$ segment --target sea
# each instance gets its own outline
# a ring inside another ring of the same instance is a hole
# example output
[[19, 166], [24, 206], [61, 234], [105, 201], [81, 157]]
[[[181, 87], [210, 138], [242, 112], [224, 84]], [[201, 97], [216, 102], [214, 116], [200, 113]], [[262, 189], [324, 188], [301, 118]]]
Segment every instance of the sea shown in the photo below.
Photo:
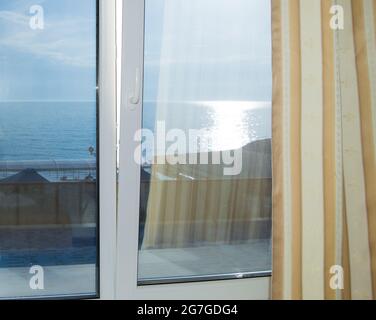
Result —
[[[51, 160], [55, 161], [64, 160], [86, 160], [95, 159], [97, 131], [96, 119], [97, 115], [96, 101], [32, 101], [18, 102], [0, 102], [0, 161]], [[177, 128], [187, 131], [191, 129], [206, 129], [207, 136], [216, 137], [208, 149], [213, 151], [233, 149], [254, 141], [271, 137], [271, 102], [239, 101], [212, 101], [159, 103], [154, 101], [145, 101], [143, 109], [143, 127], [154, 132], [156, 120], [166, 120], [168, 129]]]
[[96, 148], [96, 102], [44, 101], [32, 102], [29, 101], [25, 102], [4, 102], [0, 103], [0, 161], [6, 161], [13, 160], [17, 161], [34, 160], [55, 160], [88, 159], [92, 157], [95, 152], [89, 153], [89, 147]]

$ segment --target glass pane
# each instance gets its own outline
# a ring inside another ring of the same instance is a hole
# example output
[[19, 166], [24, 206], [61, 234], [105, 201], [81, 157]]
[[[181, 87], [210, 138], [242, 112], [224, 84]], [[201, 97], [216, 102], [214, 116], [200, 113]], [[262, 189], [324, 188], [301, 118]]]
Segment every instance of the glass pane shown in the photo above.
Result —
[[1, 0], [0, 5], [0, 298], [47, 296], [97, 296], [97, 188], [96, 175], [97, 169], [97, 125], [96, 78], [97, 0], [43, 0]]
[[271, 108], [272, 84], [271, 61], [271, 12], [270, 1], [245, 0], [146, 0], [145, 23], [145, 59], [142, 152], [138, 284], [165, 282], [201, 280], [214, 277], [221, 278], [244, 277], [271, 273]]

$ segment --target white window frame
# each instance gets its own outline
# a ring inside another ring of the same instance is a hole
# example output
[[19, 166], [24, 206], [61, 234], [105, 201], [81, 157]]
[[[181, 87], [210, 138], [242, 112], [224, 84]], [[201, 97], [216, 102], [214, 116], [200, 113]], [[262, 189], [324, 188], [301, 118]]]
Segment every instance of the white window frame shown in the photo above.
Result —
[[142, 118], [142, 98], [136, 107], [129, 103], [129, 98], [134, 94], [136, 69], [140, 70], [140, 76], [143, 81], [143, 70], [144, 12], [145, 0], [123, 0], [123, 37], [121, 103], [120, 119], [122, 124], [120, 130], [120, 158], [119, 181], [117, 240], [116, 299], [171, 299], [175, 300], [190, 299], [270, 299], [270, 277], [183, 283], [141, 286], [137, 286], [138, 252], [139, 209], [140, 195], [140, 165], [134, 161], [134, 152], [138, 144], [134, 140], [134, 133], [141, 128]]
[[116, 181], [117, 177], [116, 150], [116, 18], [116, 0], [99, 0], [98, 14], [99, 20], [99, 36], [98, 34], [99, 48], [98, 83], [99, 115], [99, 228], [100, 232], [99, 257], [99, 291], [100, 299], [115, 299], [115, 294], [116, 238], [116, 198], [117, 190]]

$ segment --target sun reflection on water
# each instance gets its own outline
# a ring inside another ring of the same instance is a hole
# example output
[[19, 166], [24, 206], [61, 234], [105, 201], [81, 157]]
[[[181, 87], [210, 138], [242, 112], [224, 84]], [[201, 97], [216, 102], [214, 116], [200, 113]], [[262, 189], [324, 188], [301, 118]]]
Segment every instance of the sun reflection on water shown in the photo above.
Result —
[[207, 136], [205, 140], [210, 141], [211, 145], [208, 146], [210, 151], [232, 150], [240, 148], [254, 141], [264, 139], [271, 138], [271, 102], [241, 101], [208, 101], [206, 102], [197, 102], [196, 107], [205, 107], [200, 113], [206, 113], [203, 116], [209, 120], [207, 126]]

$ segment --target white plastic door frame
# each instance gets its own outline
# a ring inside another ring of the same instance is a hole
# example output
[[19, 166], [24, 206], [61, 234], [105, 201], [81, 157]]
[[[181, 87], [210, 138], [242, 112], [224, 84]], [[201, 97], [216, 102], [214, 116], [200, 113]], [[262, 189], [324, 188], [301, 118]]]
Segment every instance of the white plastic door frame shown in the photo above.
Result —
[[270, 277], [260, 278], [229, 280], [141, 286], [137, 286], [139, 212], [140, 186], [140, 165], [134, 161], [134, 152], [137, 146], [134, 135], [137, 130], [141, 129], [142, 115], [142, 96], [138, 99], [132, 99], [136, 90], [143, 90], [138, 88], [135, 79], [135, 73], [139, 72], [139, 85], [143, 83], [144, 8], [145, 0], [123, 0], [123, 36], [121, 105], [120, 154], [119, 183], [118, 210], [117, 241], [116, 298], [121, 299], [234, 299], [270, 299]]
[[100, 260], [99, 264], [100, 270], [100, 279], [99, 283], [101, 299], [115, 299], [115, 293], [116, 229], [116, 172], [117, 168], [116, 161], [116, 21], [115, 17], [116, 9], [115, 4], [117, 0], [99, 0], [99, 62], [98, 87], [99, 109], [99, 178], [100, 216], [99, 220], [100, 236]]

